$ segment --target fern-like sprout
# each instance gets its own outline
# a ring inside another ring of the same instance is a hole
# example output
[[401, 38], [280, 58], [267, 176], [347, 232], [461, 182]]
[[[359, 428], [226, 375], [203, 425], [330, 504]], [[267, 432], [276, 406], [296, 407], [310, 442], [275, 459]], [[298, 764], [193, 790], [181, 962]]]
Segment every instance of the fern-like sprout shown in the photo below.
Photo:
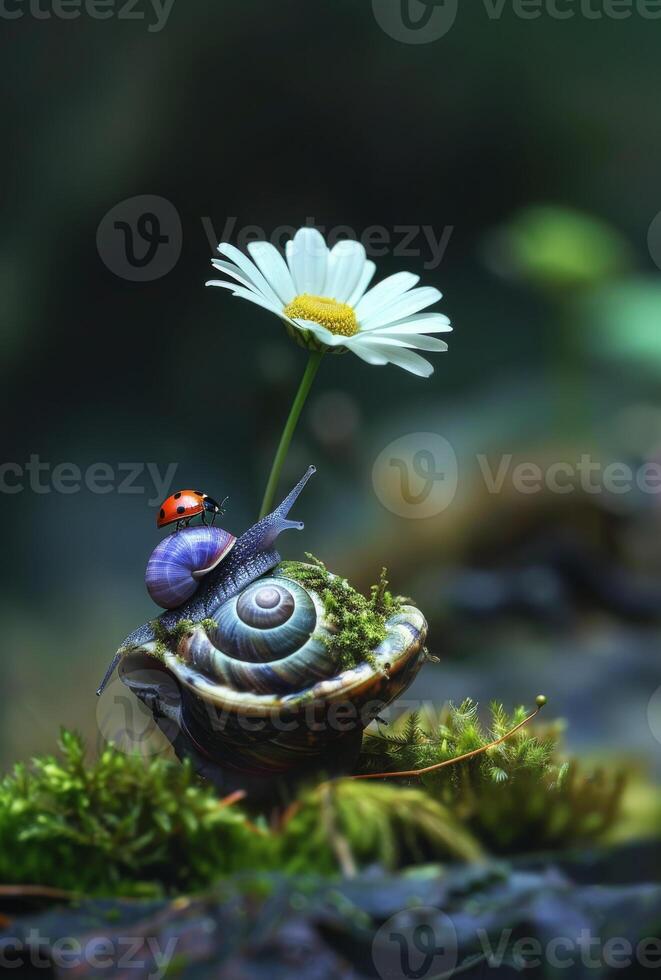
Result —
[[[456, 764], [467, 761], [478, 756], [486, 753], [502, 744], [536, 717], [547, 702], [545, 695], [538, 695], [536, 699], [536, 709], [525, 717], [514, 726], [496, 739], [487, 744], [466, 752], [460, 755], [425, 767], [394, 772], [376, 773], [364, 773], [355, 775], [349, 778], [356, 780], [407, 778], [419, 777]], [[407, 721], [407, 727], [403, 734], [403, 740], [408, 744], [415, 740], [420, 730], [418, 726], [418, 719], [414, 712]], [[504, 772], [502, 777], [495, 775], [493, 780], [497, 782], [507, 778]]]

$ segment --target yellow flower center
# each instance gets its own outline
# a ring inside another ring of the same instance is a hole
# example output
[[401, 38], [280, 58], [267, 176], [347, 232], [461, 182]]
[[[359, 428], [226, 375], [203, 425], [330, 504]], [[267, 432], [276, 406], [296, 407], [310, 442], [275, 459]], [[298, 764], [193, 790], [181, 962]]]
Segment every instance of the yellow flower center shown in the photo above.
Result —
[[312, 295], [305, 293], [298, 296], [284, 308], [284, 314], [291, 319], [305, 319], [322, 325], [333, 334], [348, 337], [355, 335], [359, 330], [358, 322], [353, 308], [347, 304], [339, 302], [331, 298]]

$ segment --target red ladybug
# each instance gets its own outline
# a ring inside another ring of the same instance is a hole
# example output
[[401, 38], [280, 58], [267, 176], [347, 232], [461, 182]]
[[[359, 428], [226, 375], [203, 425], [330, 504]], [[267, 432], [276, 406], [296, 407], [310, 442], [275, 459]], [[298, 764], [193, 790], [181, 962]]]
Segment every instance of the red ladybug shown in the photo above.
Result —
[[222, 508], [225, 501], [220, 505], [208, 495], [196, 490], [181, 490], [168, 497], [162, 504], [157, 519], [157, 527], [161, 528], [170, 524], [177, 522], [178, 525], [187, 526], [191, 519], [198, 515], [202, 515], [202, 522], [206, 524], [205, 516], [207, 512], [213, 514], [212, 525], [217, 515], [224, 513]]

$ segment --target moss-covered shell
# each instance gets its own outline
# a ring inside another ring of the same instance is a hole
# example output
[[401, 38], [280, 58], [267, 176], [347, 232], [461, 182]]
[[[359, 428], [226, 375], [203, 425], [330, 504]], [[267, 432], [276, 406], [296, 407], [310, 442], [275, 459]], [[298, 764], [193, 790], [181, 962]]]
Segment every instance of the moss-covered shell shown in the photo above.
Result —
[[145, 700], [147, 691], [134, 679], [148, 661], [175, 680], [181, 695], [180, 725], [198, 750], [223, 766], [265, 775], [302, 767], [352, 733], [357, 736], [380, 712], [408, 687], [425, 659], [426, 620], [417, 608], [405, 604], [383, 622], [383, 640], [364, 658], [361, 653], [348, 668], [335, 651], [333, 641], [339, 623], [327, 611], [323, 596], [277, 569], [223, 604], [203, 624], [184, 623], [174, 633], [126, 653], [120, 666], [120, 676]]

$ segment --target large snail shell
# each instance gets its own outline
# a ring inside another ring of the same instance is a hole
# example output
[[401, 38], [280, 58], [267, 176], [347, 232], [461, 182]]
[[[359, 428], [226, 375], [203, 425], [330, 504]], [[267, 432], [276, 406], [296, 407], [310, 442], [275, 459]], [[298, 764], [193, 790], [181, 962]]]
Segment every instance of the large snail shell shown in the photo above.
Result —
[[145, 576], [147, 589], [154, 602], [166, 609], [175, 609], [192, 596], [198, 587], [200, 579], [218, 565], [234, 545], [236, 538], [229, 532], [213, 526], [198, 526], [177, 531], [163, 539], [153, 551], [148, 563]]
[[427, 657], [424, 645], [428, 628], [422, 613], [412, 606], [404, 606], [386, 622], [387, 636], [370, 654], [369, 660], [348, 668], [339, 663], [328, 641], [336, 628], [326, 615], [322, 598], [278, 569], [246, 586], [238, 595], [219, 604], [204, 623], [187, 623], [164, 645], [151, 640], [124, 651], [119, 676], [147, 703], [166, 714], [155, 684], [140, 681], [140, 671], [150, 665], [176, 682], [180, 695], [177, 752], [194, 753], [200, 772], [227, 788], [227, 772], [240, 773], [239, 787], [267, 785], [278, 774], [302, 775], [310, 765], [329, 768], [342, 757], [343, 772], [349, 767], [343, 752], [358, 752], [363, 729], [410, 684]]

